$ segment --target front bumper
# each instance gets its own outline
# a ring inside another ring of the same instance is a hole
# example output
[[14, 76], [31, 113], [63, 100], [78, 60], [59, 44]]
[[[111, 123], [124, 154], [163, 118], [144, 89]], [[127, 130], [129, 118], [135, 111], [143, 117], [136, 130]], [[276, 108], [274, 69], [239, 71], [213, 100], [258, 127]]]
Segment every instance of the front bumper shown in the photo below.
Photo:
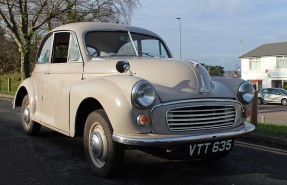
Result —
[[234, 128], [230, 130], [213, 133], [197, 135], [168, 135], [146, 134], [136, 134], [122, 135], [115, 133], [113, 135], [113, 141], [123, 144], [137, 146], [163, 146], [177, 144], [183, 144], [196, 142], [201, 141], [205, 141], [226, 138], [230, 138], [234, 137], [251, 132], [255, 129], [255, 126], [247, 122], [244, 122], [240, 127]]

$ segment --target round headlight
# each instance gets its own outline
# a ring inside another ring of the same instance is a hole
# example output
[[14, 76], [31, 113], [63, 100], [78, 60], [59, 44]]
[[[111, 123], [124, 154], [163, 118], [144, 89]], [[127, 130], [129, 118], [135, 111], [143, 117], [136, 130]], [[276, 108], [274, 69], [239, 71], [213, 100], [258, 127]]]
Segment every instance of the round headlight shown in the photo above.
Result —
[[139, 108], [146, 108], [153, 104], [155, 100], [156, 97], [156, 93], [152, 85], [146, 81], [140, 81], [136, 83], [132, 90], [132, 100], [135, 105]]
[[254, 90], [253, 86], [249, 83], [247, 82], [243, 82], [239, 87], [238, 97], [241, 102], [241, 103], [246, 104], [250, 103], [253, 100], [254, 96]]

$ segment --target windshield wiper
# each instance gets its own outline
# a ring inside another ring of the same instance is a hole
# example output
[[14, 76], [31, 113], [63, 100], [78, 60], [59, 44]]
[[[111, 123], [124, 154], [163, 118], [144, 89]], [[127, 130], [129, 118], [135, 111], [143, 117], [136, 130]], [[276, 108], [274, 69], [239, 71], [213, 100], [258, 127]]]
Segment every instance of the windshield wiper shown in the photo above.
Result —
[[152, 57], [156, 57], [165, 58], [165, 56], [161, 55], [148, 53], [146, 52], [138, 51], [138, 53], [148, 56]]
[[155, 55], [148, 53], [140, 51], [137, 52], [139, 53], [147, 56], [154, 57]]

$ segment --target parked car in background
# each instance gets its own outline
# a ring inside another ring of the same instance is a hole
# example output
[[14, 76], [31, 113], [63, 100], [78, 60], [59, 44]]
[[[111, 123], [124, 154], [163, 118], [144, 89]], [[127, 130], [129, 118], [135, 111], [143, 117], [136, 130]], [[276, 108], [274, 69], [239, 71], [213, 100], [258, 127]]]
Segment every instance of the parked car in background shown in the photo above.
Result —
[[287, 91], [285, 89], [279, 88], [263, 88], [265, 89], [261, 89], [258, 94], [258, 104], [269, 103], [279, 103], [285, 106], [287, 105]]
[[118, 24], [98, 23], [74, 23], [61, 26], [51, 31], [43, 40], [38, 53], [36, 64], [31, 77], [21, 83], [15, 96], [14, 107], [21, 106], [21, 113], [22, 127], [29, 136], [39, 133], [41, 125], [45, 126], [71, 137], [79, 136], [83, 137], [86, 156], [91, 167], [97, 175], [106, 177], [116, 172], [123, 161], [125, 149], [139, 149], [167, 157], [175, 157], [180, 159], [207, 158], [217, 159], [226, 156], [232, 149], [235, 137], [253, 131], [255, 127], [246, 121], [250, 113], [249, 108], [254, 95], [253, 86], [246, 81], [238, 78], [211, 77], [203, 66], [194, 61], [174, 60], [167, 46], [160, 36], [146, 29]]

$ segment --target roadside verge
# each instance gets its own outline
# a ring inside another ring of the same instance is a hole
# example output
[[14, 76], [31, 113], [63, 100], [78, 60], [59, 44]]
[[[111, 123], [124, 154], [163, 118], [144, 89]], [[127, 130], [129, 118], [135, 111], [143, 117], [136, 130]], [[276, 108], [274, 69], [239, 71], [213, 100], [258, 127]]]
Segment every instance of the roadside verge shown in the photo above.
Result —
[[7, 99], [12, 101], [14, 98], [14, 96], [13, 95], [1, 94], [0, 95], [0, 99]]

